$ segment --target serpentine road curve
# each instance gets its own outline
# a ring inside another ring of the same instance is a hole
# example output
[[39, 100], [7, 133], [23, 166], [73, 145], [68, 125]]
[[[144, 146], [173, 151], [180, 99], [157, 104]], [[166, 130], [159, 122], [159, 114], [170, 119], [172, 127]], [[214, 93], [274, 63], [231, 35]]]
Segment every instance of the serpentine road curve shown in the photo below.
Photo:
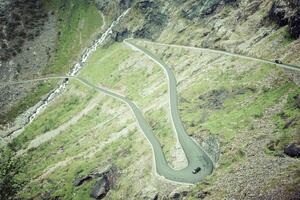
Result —
[[[25, 80], [21, 81], [4, 83], [5, 84], [17, 84], [35, 81], [54, 79], [66, 79], [64, 78], [74, 79], [95, 90], [122, 101], [130, 107], [137, 121], [140, 128], [151, 145], [153, 151], [156, 170], [157, 174], [169, 180], [177, 182], [193, 184], [203, 180], [203, 178], [212, 173], [214, 166], [212, 159], [208, 155], [195, 140], [188, 136], [180, 119], [177, 103], [178, 103], [177, 97], [176, 80], [174, 75], [170, 68], [158, 57], [146, 49], [133, 43], [131, 39], [129, 40], [125, 40], [124, 43], [132, 48], [141, 52], [158, 64], [164, 70], [167, 77], [168, 77], [170, 114], [172, 119], [172, 123], [174, 130], [186, 156], [188, 163], [186, 168], [179, 170], [172, 169], [168, 164], [165, 158], [161, 145], [153, 133], [151, 127], [145, 119], [142, 113], [134, 103], [128, 99], [105, 88], [95, 86], [87, 80], [76, 76], [54, 76], [30, 80]], [[299, 71], [299, 67], [291, 65], [279, 64], [266, 60], [248, 57], [245, 58], [279, 65], [281, 67], [287, 68]], [[207, 50], [217, 53], [221, 53], [241, 57], [246, 57], [241, 55], [224, 52], [216, 50]], [[201, 170], [198, 174], [193, 174], [192, 171], [199, 166]], [[172, 45], [167, 46], [171, 46], [183, 47], [184, 46]], [[189, 49], [194, 47], [185, 47]], [[168, 45], [166, 44], [160, 44], [161, 45]]]
[[[193, 184], [203, 180], [204, 177], [212, 173], [213, 169], [213, 164], [211, 160], [198, 144], [190, 137], [186, 134], [183, 128], [181, 120], [179, 126], [176, 126], [176, 132], [178, 135], [179, 140], [187, 157], [188, 162], [188, 166], [181, 170], [175, 170], [170, 167], [167, 162], [160, 143], [153, 133], [151, 127], [145, 119], [142, 113], [134, 103], [128, 99], [105, 88], [95, 86], [87, 80], [80, 77], [72, 76], [50, 76], [52, 77], [39, 78], [39, 79], [19, 81], [6, 83], [7, 84], [19, 84], [29, 82], [46, 80], [55, 79], [66, 79], [64, 78], [74, 79], [95, 90], [122, 101], [128, 105], [131, 109], [137, 121], [139, 126], [147, 139], [150, 143], [154, 154], [154, 158], [156, 170], [157, 174], [169, 180], [182, 183], [186, 183]], [[202, 170], [196, 174], [191, 173], [196, 167], [201, 167]], [[174, 116], [173, 119], [174, 121], [174, 117], [180, 120], [178, 116]], [[174, 113], [178, 113], [177, 108]], [[177, 98], [173, 99], [177, 101]]]

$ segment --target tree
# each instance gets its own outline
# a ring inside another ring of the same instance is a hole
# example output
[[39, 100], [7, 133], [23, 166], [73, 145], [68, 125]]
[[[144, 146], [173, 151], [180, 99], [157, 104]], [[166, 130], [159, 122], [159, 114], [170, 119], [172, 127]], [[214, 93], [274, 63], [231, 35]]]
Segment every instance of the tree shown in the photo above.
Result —
[[1, 147], [0, 150], [0, 199], [7, 200], [13, 199], [16, 195], [18, 191], [22, 188], [25, 182], [24, 180], [19, 180], [16, 176], [22, 172], [25, 162], [21, 157], [17, 157], [13, 151], [10, 148], [6, 147]]

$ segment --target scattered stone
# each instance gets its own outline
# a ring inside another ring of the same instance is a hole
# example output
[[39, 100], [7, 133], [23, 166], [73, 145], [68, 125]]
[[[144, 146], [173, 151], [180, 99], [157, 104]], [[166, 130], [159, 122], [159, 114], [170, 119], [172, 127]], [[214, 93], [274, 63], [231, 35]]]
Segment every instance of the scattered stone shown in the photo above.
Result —
[[300, 156], [300, 143], [292, 142], [294, 143], [292, 143], [288, 145], [284, 148], [284, 153], [289, 156], [291, 157], [295, 157], [299, 158]]

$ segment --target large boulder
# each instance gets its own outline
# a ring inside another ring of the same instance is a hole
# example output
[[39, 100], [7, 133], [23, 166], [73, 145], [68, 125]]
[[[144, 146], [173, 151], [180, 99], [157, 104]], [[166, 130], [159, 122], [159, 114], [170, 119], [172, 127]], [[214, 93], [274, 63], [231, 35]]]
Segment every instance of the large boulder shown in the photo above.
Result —
[[104, 198], [110, 189], [110, 184], [108, 179], [106, 175], [103, 176], [99, 178], [98, 179], [95, 184], [90, 194], [91, 197], [96, 199], [100, 199]]
[[114, 166], [108, 166], [104, 169], [100, 170], [96, 170], [92, 172], [85, 176], [78, 178], [73, 181], [73, 185], [76, 187], [80, 186], [87, 182], [91, 180], [96, 180], [96, 181], [90, 193], [90, 197], [97, 199], [101, 199], [105, 197], [110, 189], [115, 183], [118, 176], [117, 168]]

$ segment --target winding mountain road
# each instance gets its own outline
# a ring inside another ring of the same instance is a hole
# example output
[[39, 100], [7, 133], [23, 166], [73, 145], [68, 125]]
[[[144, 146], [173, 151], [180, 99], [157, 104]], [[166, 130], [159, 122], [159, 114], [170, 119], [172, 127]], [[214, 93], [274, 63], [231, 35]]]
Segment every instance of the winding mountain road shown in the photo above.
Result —
[[[274, 61], [269, 60], [265, 59], [248, 56], [235, 53], [229, 52], [222, 50], [218, 50], [214, 49], [197, 47], [182, 45], [169, 44], [157, 42], [147, 41], [148, 40], [143, 40], [143, 42], [160, 46], [174, 47], [179, 48], [183, 48], [188, 49], [197, 50], [214, 53], [230, 56], [236, 57], [249, 60], [256, 61], [267, 64], [273, 64], [279, 67], [295, 71], [300, 71], [300, 66], [296, 65], [281, 63], [277, 63]], [[130, 39], [126, 41], [128, 42], [134, 39]]]
[[[144, 117], [142, 113], [136, 105], [136, 104], [128, 99], [105, 88], [99, 87], [94, 85], [87, 80], [80, 77], [72, 76], [54, 76], [30, 80], [3, 83], [6, 84], [17, 84], [35, 81], [54, 79], [66, 79], [64, 78], [74, 79], [91, 88], [121, 101], [127, 104], [131, 109], [137, 121], [140, 128], [151, 145], [153, 151], [156, 170], [157, 174], [169, 180], [177, 182], [194, 184], [204, 179], [203, 178], [212, 173], [214, 166], [212, 159], [208, 155], [195, 140], [188, 136], [180, 119], [177, 103], [178, 103], [177, 95], [176, 82], [175, 76], [167, 64], [155, 55], [146, 49], [136, 44], [131, 40], [125, 40], [124, 43], [134, 49], [139, 51], [144, 54], [159, 65], [164, 71], [168, 79], [170, 114], [171, 115], [173, 128], [187, 158], [188, 164], [186, 168], [179, 170], [175, 170], [170, 167], [167, 162], [160, 143], [153, 133], [151, 127]], [[275, 64], [281, 67], [300, 71], [298, 66], [282, 64], [279, 64], [271, 61], [225, 52], [217, 50], [208, 50], [207, 51], [245, 58], [271, 64]], [[197, 167], [201, 168], [200, 172], [196, 174], [191, 173]], [[185, 46], [173, 45], [167, 45], [170, 46], [183, 47]], [[168, 44], [155, 43], [154, 44], [166, 45]], [[200, 49], [195, 47], [184, 47], [187, 48], [191, 48]]]

